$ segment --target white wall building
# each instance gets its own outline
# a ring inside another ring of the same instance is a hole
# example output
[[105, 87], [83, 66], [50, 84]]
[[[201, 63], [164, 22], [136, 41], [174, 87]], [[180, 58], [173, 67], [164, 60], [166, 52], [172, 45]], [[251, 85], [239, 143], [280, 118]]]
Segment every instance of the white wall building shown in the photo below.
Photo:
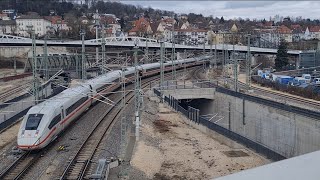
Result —
[[21, 16], [16, 18], [17, 32], [17, 34], [18, 36], [29, 37], [28, 26], [33, 26], [33, 30], [35, 31], [36, 36], [43, 36], [47, 33], [48, 29], [48, 27], [51, 27], [51, 22], [39, 16], [38, 14], [32, 13], [33, 14], [23, 15]]
[[16, 31], [16, 22], [13, 20], [1, 20], [0, 23], [0, 35], [6, 34], [9, 35], [14, 35]]
[[179, 29], [174, 32], [176, 41], [178, 41], [178, 43], [190, 45], [197, 45], [206, 43], [208, 38], [207, 35], [208, 35], [208, 31], [207, 30], [197, 29]]

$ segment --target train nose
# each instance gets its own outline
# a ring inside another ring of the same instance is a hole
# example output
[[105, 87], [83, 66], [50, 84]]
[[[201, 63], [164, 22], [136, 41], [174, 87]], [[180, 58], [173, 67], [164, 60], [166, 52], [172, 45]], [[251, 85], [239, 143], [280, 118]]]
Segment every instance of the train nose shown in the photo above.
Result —
[[17, 140], [18, 148], [22, 149], [27, 150], [37, 149], [39, 144], [39, 140], [40, 140], [38, 136], [39, 132], [38, 130], [34, 130], [30, 131], [26, 130], [23, 130], [19, 135]]

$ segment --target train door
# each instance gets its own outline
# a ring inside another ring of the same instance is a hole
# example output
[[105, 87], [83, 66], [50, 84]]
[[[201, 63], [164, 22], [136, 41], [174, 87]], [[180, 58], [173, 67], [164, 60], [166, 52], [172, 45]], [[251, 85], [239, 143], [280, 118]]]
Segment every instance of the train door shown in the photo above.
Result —
[[91, 106], [94, 99], [95, 93], [94, 94], [93, 89], [91, 85], [89, 85], [90, 91], [88, 94], [88, 97], [90, 101], [90, 106]]
[[[65, 110], [63, 106], [61, 106], [60, 109], [61, 120], [59, 121], [61, 122], [66, 118], [66, 114]], [[61, 124], [60, 122], [60, 128], [61, 130], [64, 129], [65, 123]]]

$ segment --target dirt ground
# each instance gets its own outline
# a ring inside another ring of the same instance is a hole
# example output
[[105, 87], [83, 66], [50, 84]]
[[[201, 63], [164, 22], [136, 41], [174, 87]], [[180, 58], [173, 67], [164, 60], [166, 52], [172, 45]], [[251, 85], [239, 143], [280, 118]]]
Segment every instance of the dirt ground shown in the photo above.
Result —
[[[3, 77], [12, 76], [10, 75], [15, 75], [14, 69], [5, 69], [1, 68], [0, 71], [0, 78]], [[17, 74], [20, 74], [24, 73], [24, 69], [17, 69]]]
[[12, 89], [16, 87], [27, 86], [28, 83], [31, 83], [32, 77], [30, 76], [31, 77], [27, 77], [20, 79], [18, 79], [6, 82], [0, 82], [0, 93], [2, 93]]
[[129, 175], [129, 179], [155, 179], [159, 180], [168, 179], [206, 179], [218, 177], [266, 164], [270, 162], [269, 160], [240, 145], [232, 147], [227, 146], [225, 142], [220, 142], [213, 138], [186, 124], [181, 115], [172, 111], [165, 105], [158, 103], [158, 99], [154, 97], [149, 101], [145, 101], [146, 107], [142, 117], [140, 139], [136, 144], [131, 163], [132, 168], [139, 172], [143, 172], [144, 176], [138, 177]]

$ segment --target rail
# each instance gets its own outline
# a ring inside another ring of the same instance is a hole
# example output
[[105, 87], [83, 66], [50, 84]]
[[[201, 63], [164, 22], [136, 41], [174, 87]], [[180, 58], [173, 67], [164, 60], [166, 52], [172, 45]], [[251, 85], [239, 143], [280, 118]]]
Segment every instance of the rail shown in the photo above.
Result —
[[[89, 165], [99, 146], [102, 140], [114, 121], [115, 121], [123, 108], [117, 108], [114, 106], [110, 106], [106, 112], [101, 116], [99, 118], [97, 122], [89, 134], [86, 138], [84, 142], [77, 151], [74, 157], [70, 161], [64, 170], [63, 173], [59, 179], [61, 180], [66, 179], [81, 179], [85, 178], [85, 175]], [[152, 77], [150, 78], [144, 79], [142, 84], [142, 88], [147, 88], [152, 81], [157, 81], [161, 78], [157, 77]], [[126, 104], [131, 101], [134, 97], [134, 91], [130, 91], [126, 93], [126, 100]], [[123, 99], [119, 98], [114, 105], [119, 105]], [[167, 73], [166, 77], [171, 77]]]

